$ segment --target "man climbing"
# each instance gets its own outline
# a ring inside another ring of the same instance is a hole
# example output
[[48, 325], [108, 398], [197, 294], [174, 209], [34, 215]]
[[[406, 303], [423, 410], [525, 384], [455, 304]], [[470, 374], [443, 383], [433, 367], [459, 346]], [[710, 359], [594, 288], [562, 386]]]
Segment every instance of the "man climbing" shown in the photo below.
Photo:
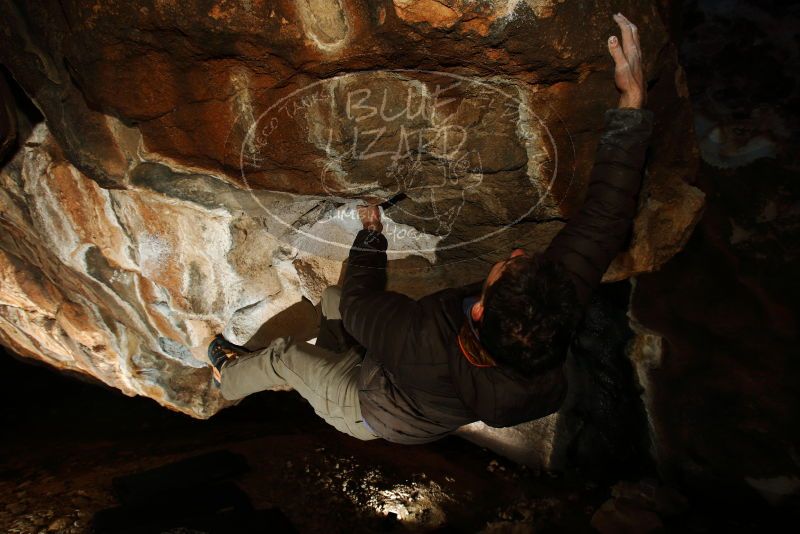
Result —
[[629, 236], [636, 209], [647, 145], [652, 127], [652, 112], [642, 109], [646, 92], [637, 27], [620, 14], [613, 16], [621, 31], [621, 41], [612, 35], [607, 44], [615, 65], [615, 82], [620, 93], [619, 108], [608, 110], [584, 204], [540, 255], [518, 249], [492, 267], [484, 281], [462, 287], [444, 290], [418, 300], [385, 289], [387, 249], [378, 206], [358, 208], [364, 228], [358, 232], [349, 254], [342, 288], [328, 287], [322, 298], [323, 321], [316, 345], [279, 337], [262, 351], [247, 352], [217, 336], [208, 349], [223, 397], [237, 400], [257, 391], [287, 384], [297, 390], [330, 425], [361, 440], [381, 438], [398, 443], [423, 443], [442, 438], [462, 426], [480, 420], [491, 426], [510, 426], [551, 414], [560, 407], [567, 388], [563, 367], [570, 338], [593, 291]]

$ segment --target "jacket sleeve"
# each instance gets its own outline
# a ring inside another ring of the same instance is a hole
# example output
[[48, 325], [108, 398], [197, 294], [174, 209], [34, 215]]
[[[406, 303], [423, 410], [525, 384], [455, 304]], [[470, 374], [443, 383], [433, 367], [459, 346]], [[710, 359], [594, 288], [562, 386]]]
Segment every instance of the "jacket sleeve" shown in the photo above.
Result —
[[653, 111], [627, 108], [606, 110], [604, 130], [599, 142], [585, 200], [577, 214], [571, 218], [555, 237], [544, 254], [548, 257], [563, 264], [576, 287], [579, 303], [585, 306], [611, 262], [624, 246], [632, 228], [641, 182], [646, 150], [652, 130]]
[[414, 318], [417, 314], [418, 302], [400, 293], [385, 290], [387, 257], [386, 253], [387, 241], [385, 235], [364, 229], [358, 233], [350, 250], [343, 283], [340, 304], [340, 311], [345, 330], [373, 355], [377, 360], [392, 366], [400, 356]]

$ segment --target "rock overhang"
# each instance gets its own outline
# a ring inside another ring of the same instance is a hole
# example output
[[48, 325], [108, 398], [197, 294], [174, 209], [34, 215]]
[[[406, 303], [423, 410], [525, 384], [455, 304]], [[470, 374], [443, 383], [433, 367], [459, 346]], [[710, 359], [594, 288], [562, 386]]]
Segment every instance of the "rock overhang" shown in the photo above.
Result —
[[[0, 295], [0, 334], [4, 343], [23, 354], [92, 375], [129, 394], [142, 394], [193, 416], [208, 417], [225, 404], [211, 387], [203, 351], [212, 334], [222, 331], [233, 341], [244, 342], [263, 324], [305, 297], [315, 303], [325, 285], [336, 283], [357, 223], [352, 208], [365, 196], [384, 199], [402, 189], [410, 197], [387, 212], [390, 243], [389, 286], [416, 296], [483, 277], [493, 258], [520, 244], [541, 250], [581, 203], [604, 111], [616, 102], [604, 38], [614, 29], [609, 15], [586, 6], [555, 1], [455, 2], [397, 1], [391, 3], [290, 1], [213, 3], [206, 12], [189, 3], [167, 2], [140, 4], [103, 0], [91, 6], [79, 1], [18, 6], [0, 1], [7, 31], [0, 57], [46, 118], [1, 173], [3, 291]], [[614, 262], [605, 279], [617, 280], [656, 269], [682, 247], [702, 210], [703, 196], [692, 183], [698, 153], [691, 138], [691, 112], [680, 66], [654, 6], [629, 1], [619, 8], [647, 29], [644, 43], [656, 128], [631, 246]], [[277, 116], [281, 127], [262, 135]]]

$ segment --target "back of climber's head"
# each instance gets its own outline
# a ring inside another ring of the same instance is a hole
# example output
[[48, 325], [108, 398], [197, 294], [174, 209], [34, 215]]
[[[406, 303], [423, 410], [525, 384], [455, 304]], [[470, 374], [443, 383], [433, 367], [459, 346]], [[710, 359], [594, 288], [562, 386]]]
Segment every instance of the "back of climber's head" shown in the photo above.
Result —
[[540, 255], [527, 255], [524, 250], [518, 249], [511, 253], [510, 257], [495, 264], [492, 268], [484, 284], [480, 300], [472, 309], [472, 318], [480, 323], [478, 329], [481, 343], [500, 365], [506, 365], [527, 376], [550, 369], [563, 363], [569, 342], [580, 315], [574, 286], [561, 264], [546, 259]]

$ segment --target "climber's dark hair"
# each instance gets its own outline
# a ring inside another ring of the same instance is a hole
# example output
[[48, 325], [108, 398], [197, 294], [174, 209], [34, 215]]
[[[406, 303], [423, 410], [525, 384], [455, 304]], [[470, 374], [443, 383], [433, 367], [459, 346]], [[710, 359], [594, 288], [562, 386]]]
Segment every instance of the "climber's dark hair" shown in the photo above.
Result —
[[484, 310], [479, 332], [480, 342], [500, 365], [506, 365], [526, 376], [531, 376], [564, 363], [569, 343], [581, 314], [574, 285], [561, 264], [538, 255], [516, 257], [507, 263], [500, 277], [484, 290]]

